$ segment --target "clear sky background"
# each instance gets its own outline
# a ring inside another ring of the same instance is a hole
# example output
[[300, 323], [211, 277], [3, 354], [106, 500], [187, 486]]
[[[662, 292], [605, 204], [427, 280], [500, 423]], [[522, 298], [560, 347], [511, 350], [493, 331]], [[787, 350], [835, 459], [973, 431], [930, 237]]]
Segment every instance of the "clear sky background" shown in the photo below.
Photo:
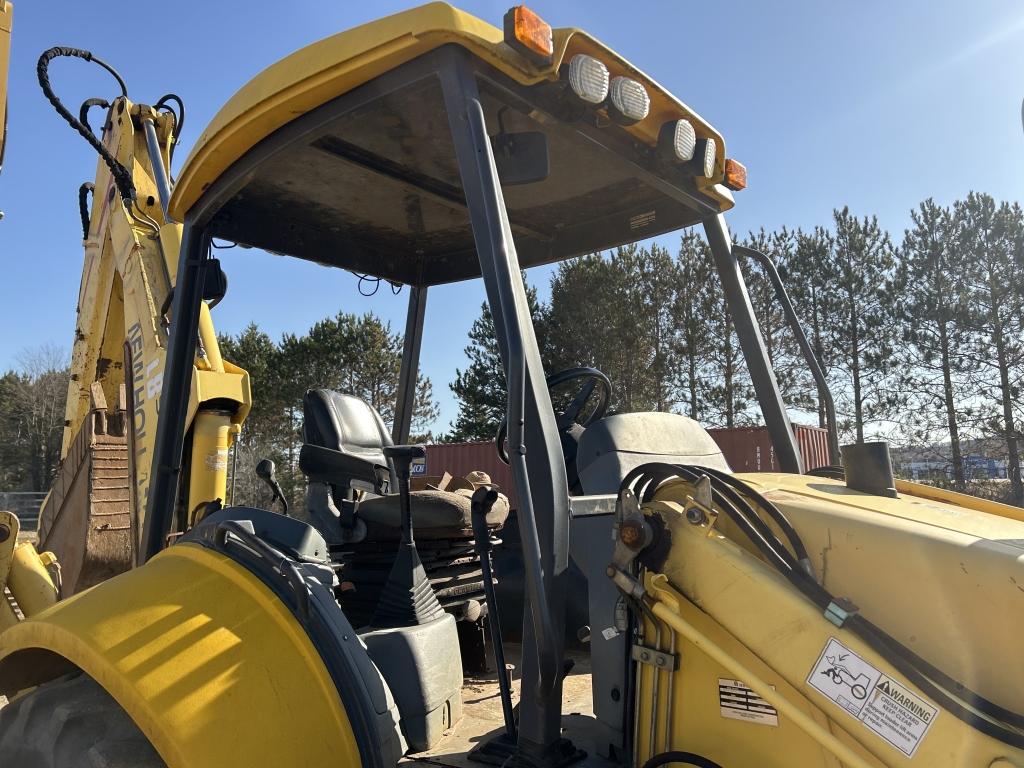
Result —
[[[847, 205], [857, 214], [875, 214], [899, 240], [913, 206], [930, 195], [944, 205], [975, 189], [1008, 200], [1024, 198], [1024, 139], [1020, 105], [1024, 92], [1024, 5], [1018, 0], [792, 1], [735, 0], [731, 2], [566, 0], [538, 0], [530, 5], [554, 26], [583, 27], [652, 76], [723, 132], [730, 155], [748, 165], [750, 185], [729, 217], [733, 230], [828, 225], [833, 207]], [[96, 173], [93, 151], [51, 109], [36, 85], [35, 61], [52, 44], [86, 48], [113, 64], [126, 78], [131, 99], [150, 103], [169, 90], [183, 97], [189, 110], [177, 164], [216, 111], [242, 84], [272, 62], [315, 40], [412, 5], [408, 2], [212, 0], [171, 4], [68, 0], [15, 0], [7, 154], [0, 187], [0, 361], [0, 369], [15, 365], [20, 351], [49, 343], [70, 350], [82, 259], [76, 190]], [[213, 313], [218, 330], [234, 334], [254, 319], [275, 339], [283, 332], [303, 332], [316, 320], [339, 311], [372, 311], [402, 330], [407, 297], [384, 290], [370, 299], [359, 296], [356, 279], [347, 273], [249, 251], [221, 251], [230, 282], [228, 297]], [[447, 386], [464, 360], [465, 337], [484, 296], [479, 282], [430, 289], [422, 364], [442, 405], [441, 431], [458, 410]], [[95, 66], [63, 59], [51, 67], [52, 82], [67, 104], [113, 95], [112, 82]], [[499, 26], [507, 6], [504, 1], [466, 0], [461, 7]], [[545, 298], [551, 268], [538, 268], [529, 275]]]

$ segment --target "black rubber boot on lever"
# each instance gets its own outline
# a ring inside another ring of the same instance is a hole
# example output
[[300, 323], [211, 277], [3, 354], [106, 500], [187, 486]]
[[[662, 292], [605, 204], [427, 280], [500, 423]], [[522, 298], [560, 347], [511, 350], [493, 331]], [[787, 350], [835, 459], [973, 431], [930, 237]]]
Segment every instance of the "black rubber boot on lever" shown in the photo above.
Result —
[[426, 456], [423, 446], [384, 446], [383, 453], [394, 462], [399, 484], [402, 536], [394, 563], [382, 591], [370, 625], [375, 628], [405, 627], [425, 624], [443, 616], [444, 612], [428, 580], [414, 541], [409, 482], [412, 459]]

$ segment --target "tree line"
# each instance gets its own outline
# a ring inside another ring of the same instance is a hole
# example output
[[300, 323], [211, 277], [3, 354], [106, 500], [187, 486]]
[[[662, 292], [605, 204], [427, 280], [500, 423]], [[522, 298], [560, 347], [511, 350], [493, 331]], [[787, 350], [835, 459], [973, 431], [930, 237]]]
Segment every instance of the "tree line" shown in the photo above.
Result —
[[[898, 446], [914, 446], [948, 465], [954, 487], [965, 489], [965, 447], [986, 439], [1007, 462], [1010, 502], [1024, 504], [1020, 462], [1020, 426], [1024, 413], [1024, 214], [1018, 205], [973, 192], [947, 207], [928, 198], [911, 212], [911, 225], [900, 238], [891, 237], [872, 215], [857, 216], [847, 208], [834, 210], [831, 224], [809, 230], [752, 231], [738, 242], [769, 255], [776, 262], [835, 398], [839, 432], [846, 442], [882, 437]], [[687, 231], [673, 252], [659, 245], [633, 245], [560, 263], [550, 279], [550, 300], [538, 303], [535, 290], [529, 294], [547, 371], [589, 364], [607, 373], [615, 387], [613, 409], [620, 411], [656, 410], [681, 412], [710, 427], [757, 424], [761, 416], [707, 242], [696, 231]], [[740, 258], [750, 296], [784, 399], [796, 418], [826, 424], [823, 406], [773, 290], [758, 263]], [[491, 439], [504, 412], [504, 380], [486, 305], [470, 331], [467, 365], [450, 385], [459, 402], [459, 412], [448, 440]]]
[[18, 367], [0, 375], [0, 491], [47, 491], [57, 470], [63, 435], [65, 404], [69, 382], [69, 372], [63, 350], [51, 347], [25, 350], [17, 359]]
[[[897, 239], [882, 229], [876, 218], [836, 209], [829, 227], [751, 232], [739, 242], [768, 254], [777, 263], [835, 397], [840, 434], [846, 441], [881, 437], [948, 465], [954, 487], [965, 488], [964, 458], [982, 442], [1007, 462], [1010, 501], [1021, 504], [1020, 425], [1024, 415], [1024, 216], [1019, 205], [973, 193], [947, 207], [928, 199], [911, 211], [911, 226]], [[697, 232], [688, 230], [674, 247], [631, 245], [562, 262], [551, 275], [549, 300], [541, 302], [534, 287], [527, 291], [547, 372], [588, 364], [605, 372], [614, 384], [613, 411], [659, 410], [681, 412], [708, 426], [745, 426], [761, 419], [750, 380], [707, 244]], [[220, 337], [224, 356], [251, 372], [255, 403], [239, 441], [233, 481], [236, 502], [269, 504], [270, 498], [252, 470], [259, 458], [274, 458], [286, 493], [300, 503], [304, 483], [297, 468], [304, 392], [319, 385], [357, 394], [371, 403], [389, 424], [394, 416], [402, 338], [376, 316], [341, 313], [318, 322], [304, 334], [285, 334], [276, 342], [254, 324], [235, 335]], [[47, 490], [58, 465], [68, 373], [62, 353], [45, 349], [24, 354], [18, 368], [0, 376], [0, 490]], [[448, 433], [433, 435], [439, 411], [429, 379], [419, 377], [412, 431], [418, 440], [491, 440], [505, 411], [505, 385], [491, 320], [484, 304], [468, 335], [467, 364], [449, 385], [460, 405]], [[818, 394], [773, 292], [758, 264], [741, 259], [752, 303], [785, 401], [797, 420], [826, 423]]]

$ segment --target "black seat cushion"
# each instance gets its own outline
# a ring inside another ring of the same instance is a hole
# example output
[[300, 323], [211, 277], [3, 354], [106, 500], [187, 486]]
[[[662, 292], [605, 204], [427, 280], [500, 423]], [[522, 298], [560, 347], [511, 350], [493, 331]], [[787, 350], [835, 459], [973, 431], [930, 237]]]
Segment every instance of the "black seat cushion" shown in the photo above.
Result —
[[[375, 409], [359, 397], [326, 389], [314, 389], [307, 391], [303, 401], [304, 413], [303, 434], [305, 443], [328, 451], [306, 451], [306, 466], [302, 466], [304, 473], [345, 487], [350, 479], [361, 479], [374, 476], [382, 466], [388, 468], [389, 474], [393, 474], [393, 466], [383, 453], [383, 448], [393, 444], [383, 421]], [[331, 458], [330, 451], [341, 455]]]

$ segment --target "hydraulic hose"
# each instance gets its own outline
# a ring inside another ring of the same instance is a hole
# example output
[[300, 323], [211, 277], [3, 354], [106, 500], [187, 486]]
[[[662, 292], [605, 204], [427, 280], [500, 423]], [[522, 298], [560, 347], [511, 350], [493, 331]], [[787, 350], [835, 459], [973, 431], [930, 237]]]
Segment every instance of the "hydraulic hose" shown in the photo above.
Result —
[[[1024, 715], [1006, 709], [976, 693], [929, 663], [860, 614], [855, 612], [847, 617], [842, 626], [850, 630], [884, 658], [921, 690], [961, 721], [1003, 743], [1024, 749]], [[674, 476], [692, 484], [705, 476], [711, 479], [713, 502], [726, 513], [772, 566], [824, 613], [837, 599], [804, 569], [791, 567], [779, 553], [784, 547], [772, 531], [763, 529], [752, 522], [757, 513], [740, 495], [752, 498], [777, 522], [786, 518], [772, 503], [735, 477], [724, 478], [721, 473], [702, 467], [655, 463], [637, 468], [624, 479], [622, 488], [632, 487], [642, 480], [644, 501], [650, 501], [659, 486]], [[797, 552], [807, 552], [800, 541]], [[792, 528], [792, 536], [799, 542], [799, 535]], [[719, 502], [730, 495], [729, 504]]]
[[784, 513], [750, 486], [737, 479], [731, 474], [711, 468], [704, 467], [703, 471], [752, 499], [767, 513], [783, 532], [794, 552], [798, 561], [813, 578], [813, 570], [808, 553], [800, 537]]
[[675, 763], [695, 766], [698, 768], [724, 768], [707, 758], [690, 752], [673, 751], [669, 751], [654, 756], [644, 763], [643, 768], [660, 768], [665, 765]]
[[[177, 95], [173, 93], [169, 93], [160, 97], [154, 106], [154, 110], [164, 110], [169, 112], [174, 115], [174, 123], [171, 134], [171, 141], [169, 149], [170, 160], [172, 160], [182, 131], [185, 124], [185, 106], [183, 100]], [[172, 109], [167, 103], [174, 102], [177, 106], [177, 110]]]
[[95, 188], [93, 182], [85, 182], [80, 187], [78, 193], [78, 202], [83, 234], [83, 240], [88, 238], [89, 234], [91, 217], [88, 202], [88, 195], [94, 194]]
[[[748, 507], [744, 510], [734, 504], [713, 481], [712, 488], [712, 501], [734, 522], [757, 549], [763, 557], [784, 573], [791, 572], [795, 566], [792, 556], [778, 541], [762, 520]], [[643, 481], [641, 487], [633, 489], [637, 497], [648, 503], [653, 497], [655, 491], [666, 479], [677, 477], [693, 484], [699, 482], [703, 473], [703, 468], [654, 463], [637, 468], [624, 479], [621, 488], [631, 488], [637, 480]], [[770, 542], [775, 538], [775, 546]]]
[[53, 59], [61, 57], [72, 57], [95, 63], [109, 72], [116, 80], [120, 88], [122, 97], [127, 98], [127, 89], [124, 81], [114, 68], [88, 51], [67, 47], [53, 47], [43, 53], [37, 63], [37, 75], [39, 84], [45, 96], [57, 112], [94, 148], [104, 161], [111, 173], [117, 188], [125, 204], [129, 204], [135, 200], [136, 192], [130, 171], [115, 158], [96, 136], [89, 127], [71, 113], [54, 93], [50, 83], [48, 68]]

